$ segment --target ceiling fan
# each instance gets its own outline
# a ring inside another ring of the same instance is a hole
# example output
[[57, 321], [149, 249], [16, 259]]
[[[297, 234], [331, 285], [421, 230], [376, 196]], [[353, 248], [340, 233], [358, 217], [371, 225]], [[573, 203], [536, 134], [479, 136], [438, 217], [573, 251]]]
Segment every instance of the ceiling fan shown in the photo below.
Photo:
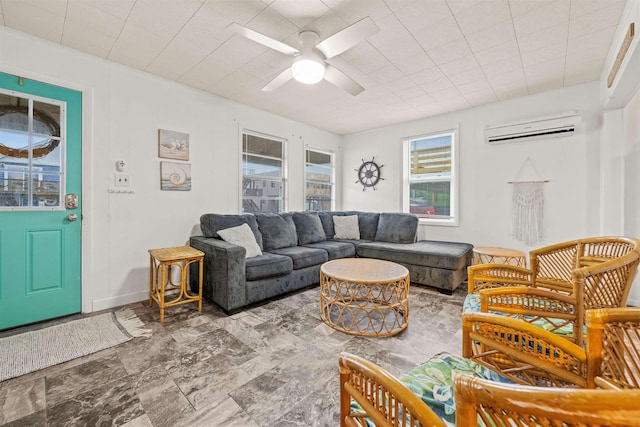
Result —
[[290, 56], [294, 56], [292, 65], [283, 71], [261, 89], [265, 91], [273, 91], [291, 79], [308, 84], [314, 84], [324, 79], [354, 96], [362, 92], [364, 88], [344, 73], [325, 61], [336, 56], [355, 46], [380, 30], [370, 17], [366, 17], [322, 41], [316, 32], [308, 30], [301, 31], [298, 35], [300, 48], [298, 49], [279, 41], [235, 23], [231, 24], [231, 28], [239, 34], [265, 46]]

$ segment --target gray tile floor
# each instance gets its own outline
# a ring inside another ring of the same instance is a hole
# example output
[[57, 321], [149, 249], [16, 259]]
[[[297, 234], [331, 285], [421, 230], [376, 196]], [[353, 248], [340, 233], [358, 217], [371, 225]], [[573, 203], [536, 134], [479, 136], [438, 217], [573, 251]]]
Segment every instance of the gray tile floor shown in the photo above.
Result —
[[348, 335], [328, 327], [319, 318], [319, 288], [311, 288], [227, 317], [215, 304], [205, 302], [202, 314], [197, 312], [194, 303], [169, 309], [161, 325], [157, 306], [151, 308], [144, 302], [129, 305], [152, 332], [150, 338], [136, 338], [126, 343], [97, 353], [0, 383], [0, 425], [13, 426], [207, 426], [243, 427], [270, 426], [339, 426], [338, 354], [342, 351], [352, 352], [375, 362], [396, 376], [443, 350], [460, 355], [462, 302], [466, 292], [464, 284], [450, 297], [424, 287], [412, 286], [410, 294], [410, 316], [408, 329], [397, 335], [383, 338], [367, 338]]

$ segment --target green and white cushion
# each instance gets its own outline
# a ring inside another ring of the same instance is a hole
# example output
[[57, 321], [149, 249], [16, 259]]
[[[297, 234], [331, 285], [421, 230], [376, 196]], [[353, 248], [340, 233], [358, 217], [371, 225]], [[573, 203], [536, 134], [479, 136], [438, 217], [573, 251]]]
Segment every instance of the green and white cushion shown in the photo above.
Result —
[[[478, 364], [465, 358], [446, 353], [440, 353], [422, 364], [408, 371], [400, 377], [399, 381], [424, 401], [447, 425], [455, 426], [455, 406], [453, 394], [454, 386], [453, 378], [455, 373], [461, 373], [497, 382], [509, 383], [513, 382]], [[352, 411], [361, 412], [359, 406], [352, 400]], [[375, 425], [368, 419], [367, 424], [371, 427]]]
[[[551, 318], [550, 320], [540, 318], [530, 322], [528, 322], [545, 330], [552, 331], [559, 335], [573, 335], [573, 329], [571, 324], [567, 324], [556, 330], [555, 331], [553, 323], [559, 324], [565, 321], [564, 320]], [[480, 312], [480, 294], [468, 294], [463, 303], [463, 313], [470, 312]], [[490, 313], [504, 316], [508, 315], [508, 313], [492, 311]], [[533, 317], [529, 318], [533, 320]]]
[[451, 426], [455, 425], [455, 405], [453, 395], [453, 378], [455, 373], [462, 373], [496, 382], [511, 383], [512, 382], [485, 367], [465, 358], [446, 353], [442, 353], [433, 357], [426, 362], [412, 369], [401, 376], [399, 380], [417, 395], [442, 419]]

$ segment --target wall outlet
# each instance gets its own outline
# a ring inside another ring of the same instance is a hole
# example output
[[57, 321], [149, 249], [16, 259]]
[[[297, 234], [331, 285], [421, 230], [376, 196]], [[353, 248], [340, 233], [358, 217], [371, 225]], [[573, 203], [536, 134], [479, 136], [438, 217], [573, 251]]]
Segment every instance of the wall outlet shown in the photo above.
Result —
[[131, 185], [131, 178], [130, 174], [120, 173], [115, 173], [114, 176], [114, 185], [120, 187], [130, 187]]

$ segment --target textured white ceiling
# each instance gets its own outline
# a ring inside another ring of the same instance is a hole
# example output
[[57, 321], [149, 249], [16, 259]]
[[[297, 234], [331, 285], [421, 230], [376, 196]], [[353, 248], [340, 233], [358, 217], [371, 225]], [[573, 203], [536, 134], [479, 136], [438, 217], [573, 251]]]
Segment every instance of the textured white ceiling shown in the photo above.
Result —
[[[586, 82], [598, 79], [625, 4], [625, 0], [0, 0], [0, 24], [218, 95], [340, 134], [346, 134]], [[296, 47], [298, 31], [312, 28], [323, 39], [367, 16], [373, 19], [381, 30], [366, 41], [328, 61], [365, 87], [365, 91], [354, 97], [324, 81], [311, 87], [291, 80], [274, 92], [262, 92], [260, 88], [291, 64], [291, 58], [237, 35], [227, 26], [235, 22]]]

